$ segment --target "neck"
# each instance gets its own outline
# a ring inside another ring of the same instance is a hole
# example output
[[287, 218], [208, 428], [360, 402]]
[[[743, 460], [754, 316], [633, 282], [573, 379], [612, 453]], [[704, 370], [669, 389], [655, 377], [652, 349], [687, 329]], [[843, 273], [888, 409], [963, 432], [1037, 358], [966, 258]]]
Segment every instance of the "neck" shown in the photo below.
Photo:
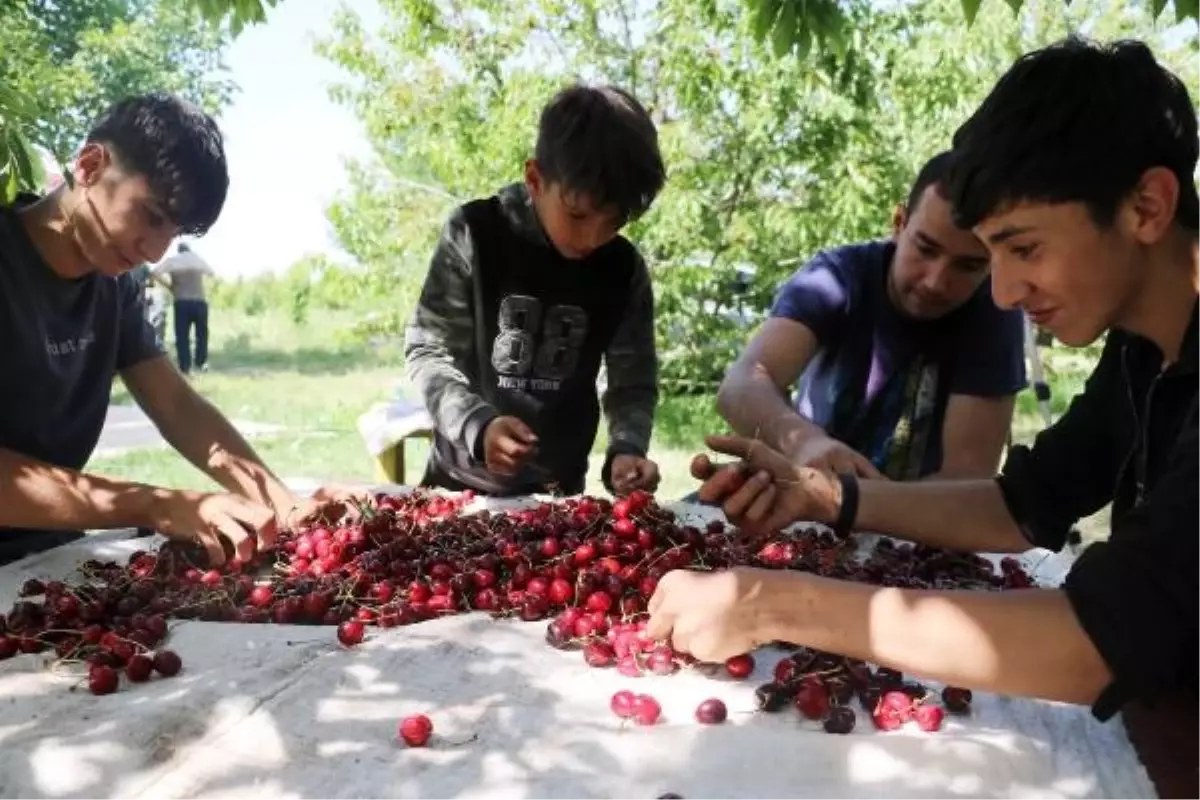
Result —
[[82, 252], [76, 239], [74, 216], [82, 199], [64, 185], [32, 204], [24, 207], [18, 212], [19, 218], [40, 256], [55, 274], [66, 279], [76, 279], [85, 276], [94, 269]]
[[1139, 293], [1119, 322], [1120, 327], [1149, 339], [1157, 345], [1162, 353], [1166, 364], [1172, 363], [1177, 359], [1200, 294], [1200, 274], [1197, 239], [1194, 234], [1181, 230], [1177, 230], [1162, 242], [1158, 249], [1148, 260], [1146, 277]]

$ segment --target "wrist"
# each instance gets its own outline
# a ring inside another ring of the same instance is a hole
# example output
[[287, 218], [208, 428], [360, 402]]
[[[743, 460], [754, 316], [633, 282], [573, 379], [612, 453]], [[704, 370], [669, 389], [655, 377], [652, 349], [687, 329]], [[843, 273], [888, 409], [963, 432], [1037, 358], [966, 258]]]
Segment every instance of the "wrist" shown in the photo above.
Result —
[[272, 508], [283, 506], [285, 511], [295, 502], [293, 493], [261, 462], [250, 458], [235, 455], [224, 448], [216, 447], [208, 461], [208, 475], [227, 491], [245, 498]]
[[748, 621], [753, 641], [765, 643], [773, 641], [798, 641], [796, 631], [802, 621], [801, 616], [809, 600], [807, 590], [807, 576], [799, 572], [746, 568], [738, 568], [742, 578], [748, 583], [748, 590], [743, 600], [749, 607]]
[[490, 424], [500, 416], [496, 409], [484, 403], [469, 414], [462, 427], [462, 445], [476, 461], [482, 462], [485, 458], [485, 447], [486, 431]]
[[844, 538], [850, 535], [857, 521], [859, 501], [859, 483], [856, 475], [850, 473], [837, 475], [834, 480], [835, 492], [837, 496], [836, 515], [830, 524], [837, 536]]
[[120, 493], [115, 499], [118, 517], [130, 527], [148, 528], [160, 532], [167, 532], [170, 527], [171, 515], [168, 508], [179, 498], [180, 492], [164, 488], [137, 484], [133, 491]]
[[813, 521], [830, 526], [834, 525], [842, 511], [843, 503], [843, 487], [838, 475], [827, 471], [809, 467], [797, 467], [796, 472], [796, 482], [807, 498], [807, 516]]
[[797, 416], [795, 426], [790, 428], [780, 439], [778, 448], [793, 464], [802, 465], [806, 458], [806, 454], [814, 444], [829, 438], [823, 429]]

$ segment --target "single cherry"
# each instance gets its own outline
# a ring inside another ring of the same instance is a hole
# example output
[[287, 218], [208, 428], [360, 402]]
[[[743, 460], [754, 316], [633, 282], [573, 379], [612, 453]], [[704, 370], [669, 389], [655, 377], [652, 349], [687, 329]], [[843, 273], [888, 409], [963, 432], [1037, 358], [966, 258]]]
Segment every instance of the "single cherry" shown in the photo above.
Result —
[[724, 722], [727, 718], [727, 708], [722, 700], [715, 698], [711, 698], [702, 702], [696, 709], [695, 714], [697, 721], [703, 724], [719, 724]]
[[651, 696], [642, 694], [636, 696], [634, 708], [634, 719], [638, 724], [647, 726], [656, 724], [661, 715], [661, 705]]
[[338, 627], [337, 632], [337, 637], [342, 644], [347, 647], [351, 647], [360, 644], [364, 637], [365, 630], [362, 623], [356, 620], [352, 620], [341, 623]]
[[416, 715], [405, 718], [401, 722], [398, 729], [399, 738], [409, 747], [425, 747], [433, 731], [433, 725], [430, 719], [424, 715]]
[[748, 654], [744, 654], [732, 657], [725, 662], [725, 666], [726, 670], [731, 677], [740, 680], [747, 678], [753, 672], [755, 664], [753, 657]]

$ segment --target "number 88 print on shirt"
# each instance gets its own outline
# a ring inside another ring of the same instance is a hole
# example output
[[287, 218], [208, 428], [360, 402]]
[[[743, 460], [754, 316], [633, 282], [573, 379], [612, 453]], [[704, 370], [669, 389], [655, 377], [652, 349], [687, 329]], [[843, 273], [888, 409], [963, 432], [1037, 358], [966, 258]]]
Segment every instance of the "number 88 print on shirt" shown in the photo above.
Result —
[[491, 361], [500, 388], [528, 391], [559, 391], [563, 381], [573, 376], [579, 363], [580, 351], [587, 336], [588, 318], [586, 311], [578, 306], [561, 304], [549, 306], [543, 318], [541, 302], [537, 298], [513, 294], [502, 298], [498, 317], [498, 332], [493, 342]]

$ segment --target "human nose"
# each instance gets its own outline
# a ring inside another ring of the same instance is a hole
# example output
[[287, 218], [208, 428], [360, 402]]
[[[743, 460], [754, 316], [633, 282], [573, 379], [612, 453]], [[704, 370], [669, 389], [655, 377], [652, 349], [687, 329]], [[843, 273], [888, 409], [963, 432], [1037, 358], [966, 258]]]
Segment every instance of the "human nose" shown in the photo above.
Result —
[[1021, 306], [1032, 292], [1032, 287], [1018, 268], [1007, 259], [993, 258], [991, 269], [991, 290], [995, 304], [1002, 309], [1012, 309]]

